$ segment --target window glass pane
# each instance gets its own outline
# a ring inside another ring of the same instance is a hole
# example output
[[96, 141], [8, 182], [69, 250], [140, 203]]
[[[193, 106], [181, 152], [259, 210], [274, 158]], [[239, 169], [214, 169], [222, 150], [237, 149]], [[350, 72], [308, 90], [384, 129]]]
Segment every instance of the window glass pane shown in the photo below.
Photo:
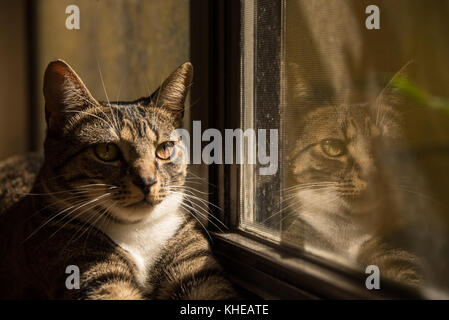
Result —
[[370, 14], [365, 11], [369, 3], [362, 1], [291, 0], [273, 4], [266, 1], [245, 2], [242, 17], [242, 112], [244, 128], [265, 129], [278, 129], [279, 170], [274, 175], [260, 175], [261, 164], [242, 166], [242, 229], [257, 233], [287, 246], [363, 271], [370, 265], [378, 266], [381, 276], [422, 289], [425, 293], [446, 292], [449, 288], [449, 276], [446, 272], [449, 265], [449, 198], [449, 72], [449, 22], [446, 18], [449, 7], [449, 1], [437, 1], [425, 4], [419, 1], [375, 1], [379, 11], [379, 29], [367, 29], [366, 21]]

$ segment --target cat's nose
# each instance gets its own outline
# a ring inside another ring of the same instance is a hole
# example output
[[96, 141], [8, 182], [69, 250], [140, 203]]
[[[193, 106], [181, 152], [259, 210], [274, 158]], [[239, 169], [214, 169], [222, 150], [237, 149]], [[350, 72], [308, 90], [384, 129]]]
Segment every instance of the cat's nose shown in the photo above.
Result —
[[139, 176], [132, 182], [137, 186], [138, 186], [145, 195], [149, 194], [153, 185], [157, 183], [157, 179], [154, 177], [143, 177]]

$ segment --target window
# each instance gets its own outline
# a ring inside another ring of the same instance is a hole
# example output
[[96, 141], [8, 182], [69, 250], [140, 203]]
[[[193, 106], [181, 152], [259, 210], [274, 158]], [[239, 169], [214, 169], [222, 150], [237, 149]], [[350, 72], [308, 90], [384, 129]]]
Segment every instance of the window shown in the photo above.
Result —
[[[210, 177], [219, 187], [216, 202], [224, 207], [223, 221], [233, 228], [232, 233], [217, 236], [216, 248], [240, 282], [257, 294], [267, 297], [414, 297], [439, 298], [446, 296], [449, 286], [447, 251], [449, 247], [449, 205], [445, 191], [449, 183], [448, 151], [449, 135], [449, 108], [447, 64], [449, 60], [448, 23], [443, 13], [448, 4], [442, 1], [429, 6], [412, 1], [366, 3], [362, 1], [331, 2], [322, 0], [308, 1], [278, 1], [251, 0], [235, 4], [218, 4], [211, 10], [217, 15], [214, 54], [217, 64], [214, 75], [220, 84], [212, 91], [212, 99], [226, 111], [218, 126], [224, 128], [253, 129], [255, 133], [265, 129], [267, 155], [274, 150], [273, 141], [277, 142], [277, 170], [271, 174], [260, 174], [266, 163], [249, 164], [247, 148], [243, 166], [225, 165], [211, 168]], [[380, 29], [368, 29], [365, 23], [371, 12], [366, 11], [369, 4], [375, 4], [380, 11]], [[375, 266], [382, 279], [382, 290], [367, 290], [365, 281]], [[277, 138], [271, 139], [270, 130], [277, 130]]]

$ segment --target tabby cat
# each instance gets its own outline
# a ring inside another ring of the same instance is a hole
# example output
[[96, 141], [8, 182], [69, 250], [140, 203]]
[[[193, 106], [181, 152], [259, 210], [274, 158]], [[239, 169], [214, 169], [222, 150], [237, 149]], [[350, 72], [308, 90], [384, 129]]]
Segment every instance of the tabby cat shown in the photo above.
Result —
[[[192, 81], [193, 69], [190, 63], [183, 64], [150, 96], [130, 102], [99, 102], [94, 99], [76, 73], [62, 60], [49, 63], [44, 76], [44, 90], [47, 131], [43, 164], [39, 172], [40, 158], [34, 155], [16, 158], [5, 162], [0, 166], [2, 212], [0, 218], [1, 251], [0, 268], [0, 298], [81, 299], [229, 299], [237, 297], [232, 285], [224, 278], [223, 271], [212, 255], [209, 243], [197, 225], [196, 217], [184, 209], [184, 186], [187, 166], [185, 161], [179, 161], [186, 153], [181, 141], [173, 138], [173, 131], [181, 124], [186, 96]], [[77, 266], [80, 271], [80, 289], [65, 286], [70, 273], [66, 273], [67, 266]]]
[[[405, 167], [395, 153], [403, 146], [400, 125], [401, 118], [397, 108], [400, 96], [389, 83], [373, 103], [326, 103], [321, 101], [310, 107], [302, 107], [301, 122], [293, 125], [297, 139], [290, 153], [289, 186], [286, 193], [286, 207], [290, 207], [290, 214], [286, 216], [285, 231], [283, 237], [287, 243], [299, 245], [308, 250], [341, 262], [365, 269], [369, 265], [379, 266], [381, 276], [400, 281], [411, 286], [418, 286], [422, 280], [420, 261], [407, 246], [401, 233], [405, 225], [403, 212], [408, 199], [394, 188], [394, 184], [401, 173], [399, 169]], [[320, 101], [304, 83], [297, 82], [296, 90], [305, 90], [296, 97], [304, 103]]]

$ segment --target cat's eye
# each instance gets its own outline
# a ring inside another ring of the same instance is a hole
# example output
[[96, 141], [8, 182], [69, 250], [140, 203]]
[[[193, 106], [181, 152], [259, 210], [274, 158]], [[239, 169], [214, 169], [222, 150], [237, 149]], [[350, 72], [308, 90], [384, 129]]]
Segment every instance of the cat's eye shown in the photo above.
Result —
[[344, 155], [346, 152], [346, 147], [345, 143], [341, 140], [337, 139], [326, 139], [321, 142], [321, 147], [322, 149], [325, 154], [331, 157], [338, 157]]
[[118, 147], [114, 144], [110, 143], [100, 143], [102, 144], [97, 144], [94, 148], [95, 155], [101, 160], [106, 162], [110, 162], [118, 160], [120, 156], [120, 151]]
[[171, 141], [167, 141], [167, 142], [162, 143], [157, 147], [156, 152], [156, 156], [161, 159], [163, 160], [167, 160], [174, 154], [175, 148], [175, 143]]

